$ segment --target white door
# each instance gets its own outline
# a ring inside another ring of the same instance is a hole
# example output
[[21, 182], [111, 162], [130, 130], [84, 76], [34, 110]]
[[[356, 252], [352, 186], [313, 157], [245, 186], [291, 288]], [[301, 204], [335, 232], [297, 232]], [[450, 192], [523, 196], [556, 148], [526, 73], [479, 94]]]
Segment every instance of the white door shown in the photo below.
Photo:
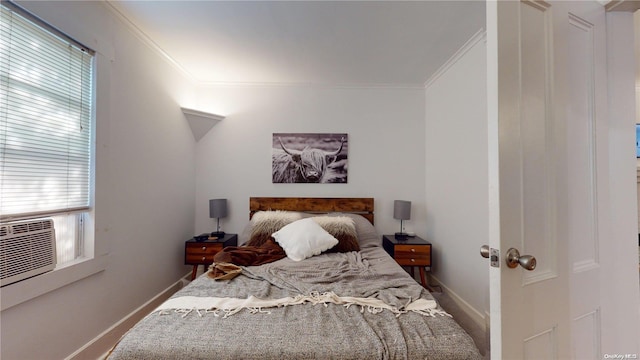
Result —
[[[606, 78], [606, 29], [604, 7], [596, 1], [487, 1], [487, 32], [490, 175], [490, 247], [500, 251], [498, 267], [490, 267], [491, 354], [493, 359], [603, 359], [602, 336], [602, 316], [614, 295], [601, 293], [601, 283], [615, 280], [601, 265], [600, 254], [609, 234], [607, 89]], [[505, 262], [509, 248], [516, 248], [521, 255], [533, 255], [537, 261], [534, 270], [529, 271], [520, 266], [509, 268]]]

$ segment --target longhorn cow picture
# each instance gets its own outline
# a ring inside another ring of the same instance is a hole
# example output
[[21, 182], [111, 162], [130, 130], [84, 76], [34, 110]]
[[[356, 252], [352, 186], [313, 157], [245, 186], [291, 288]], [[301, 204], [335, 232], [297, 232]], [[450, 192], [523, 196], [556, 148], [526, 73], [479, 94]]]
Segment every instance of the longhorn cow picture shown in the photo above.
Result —
[[348, 161], [348, 134], [273, 133], [272, 146], [272, 183], [347, 183]]

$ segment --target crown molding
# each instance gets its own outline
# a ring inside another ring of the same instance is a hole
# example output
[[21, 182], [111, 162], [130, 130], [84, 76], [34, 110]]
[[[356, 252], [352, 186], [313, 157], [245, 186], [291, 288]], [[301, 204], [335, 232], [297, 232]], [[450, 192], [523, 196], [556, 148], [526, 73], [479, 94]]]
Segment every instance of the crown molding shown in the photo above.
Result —
[[134, 36], [177, 70], [187, 79], [193, 83], [197, 83], [197, 81], [192, 74], [188, 71], [178, 62], [166, 52], [129, 18], [124, 14], [109, 0], [103, 0], [102, 3], [106, 5], [106, 8], [120, 20], [134, 35]]
[[423, 87], [426, 88], [430, 87], [436, 80], [444, 74], [455, 64], [471, 49], [478, 43], [481, 41], [486, 41], [486, 30], [483, 28], [481, 28], [453, 55], [425, 82]]
[[350, 89], [395, 89], [418, 90], [424, 89], [423, 85], [419, 83], [400, 83], [396, 84], [386, 83], [332, 83], [310, 82], [235, 82], [213, 81], [202, 81], [197, 83], [198, 86], [202, 88], [227, 87], [295, 87], [302, 88], [306, 87], [313, 88]]

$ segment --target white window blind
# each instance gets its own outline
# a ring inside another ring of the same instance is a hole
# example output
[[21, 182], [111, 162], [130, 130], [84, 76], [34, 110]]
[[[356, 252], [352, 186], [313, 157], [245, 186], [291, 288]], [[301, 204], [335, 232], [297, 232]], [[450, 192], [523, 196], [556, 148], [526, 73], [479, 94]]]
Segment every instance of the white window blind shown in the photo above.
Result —
[[4, 219], [36, 216], [88, 209], [90, 204], [92, 89], [92, 74], [93, 52], [81, 46], [15, 8], [4, 2], [1, 6], [0, 29], [0, 217]]

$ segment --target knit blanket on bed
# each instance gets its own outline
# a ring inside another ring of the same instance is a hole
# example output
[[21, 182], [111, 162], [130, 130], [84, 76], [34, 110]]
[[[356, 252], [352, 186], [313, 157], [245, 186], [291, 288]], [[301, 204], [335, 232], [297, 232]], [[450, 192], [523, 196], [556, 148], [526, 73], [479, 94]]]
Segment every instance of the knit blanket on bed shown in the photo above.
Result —
[[326, 306], [331, 303], [348, 307], [356, 305], [361, 307], [361, 312], [377, 313], [387, 310], [392, 312], [398, 316], [404, 313], [413, 312], [428, 316], [443, 315], [451, 316], [442, 310], [436, 309], [437, 305], [434, 300], [418, 299], [410, 303], [405, 307], [399, 308], [389, 305], [378, 299], [373, 298], [341, 297], [332, 292], [321, 293], [274, 299], [261, 299], [251, 296], [246, 299], [209, 297], [195, 297], [189, 296], [173, 298], [160, 305], [155, 311], [162, 315], [172, 311], [183, 313], [185, 317], [194, 312], [199, 316], [211, 313], [216, 316], [222, 315], [226, 318], [246, 309], [252, 313], [270, 313], [269, 308], [296, 305], [311, 304], [315, 305], [320, 304]]
[[348, 306], [356, 305], [362, 307], [361, 311], [376, 313], [387, 310], [399, 315], [408, 312], [415, 312], [431, 316], [436, 314], [447, 315], [444, 311], [437, 308], [437, 304], [425, 290], [412, 279], [408, 277], [399, 278], [396, 273], [374, 272], [367, 259], [363, 259], [361, 252], [327, 254], [306, 259], [298, 263], [287, 258], [257, 266], [242, 266], [242, 271], [238, 277], [230, 280], [230, 284], [238, 281], [242, 282], [244, 277], [268, 283], [281, 291], [272, 291], [266, 296], [248, 293], [246, 297], [232, 296], [206, 297], [183, 296], [170, 299], [157, 309], [161, 314], [173, 310], [187, 314], [194, 311], [198, 314], [211, 313], [228, 317], [244, 309], [256, 313], [271, 308], [294, 305], [311, 304], [334, 304]]

